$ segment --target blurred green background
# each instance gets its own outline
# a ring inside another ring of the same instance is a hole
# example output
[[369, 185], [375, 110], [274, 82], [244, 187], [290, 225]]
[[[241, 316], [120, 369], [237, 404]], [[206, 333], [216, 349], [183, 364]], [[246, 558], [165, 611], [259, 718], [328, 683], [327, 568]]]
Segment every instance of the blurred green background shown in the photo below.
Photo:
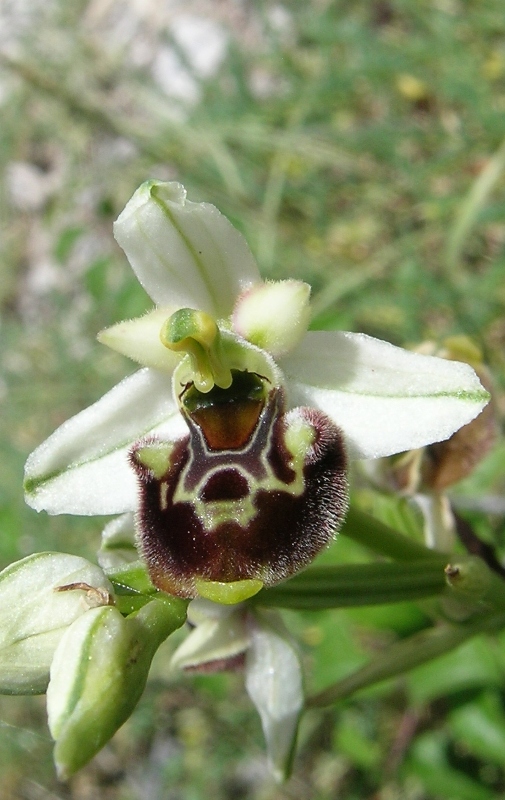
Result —
[[[0, 566], [37, 550], [56, 549], [94, 557], [104, 520], [40, 516], [23, 505], [22, 479], [24, 459], [56, 426], [97, 398], [132, 369], [132, 364], [94, 341], [98, 329], [140, 313], [150, 305], [112, 236], [112, 223], [138, 185], [149, 177], [183, 181], [192, 199], [213, 202], [244, 233], [265, 277], [302, 277], [314, 286], [315, 326], [362, 331], [405, 346], [465, 333], [479, 346], [494, 377], [498, 415], [505, 411], [505, 9], [502, 0], [285, 0], [281, 3], [240, 0], [95, 0], [10, 2], [0, 6], [0, 337]], [[155, 800], [246, 799], [489, 800], [505, 797], [505, 635], [473, 640], [455, 653], [324, 712], [311, 712], [304, 721], [293, 779], [284, 787], [274, 787], [266, 775], [260, 725], [244, 693], [240, 674], [181, 679], [168, 673], [169, 644], [159, 652], [148, 688], [138, 709], [105, 750], [67, 785], [56, 783], [42, 697], [0, 699], [0, 800]], [[411, 603], [390, 607], [285, 615], [300, 639], [310, 688], [318, 689], [343, 676], [384, 645], [426, 625], [426, 610]], [[505, 546], [505, 449], [501, 441], [476, 472], [456, 489], [462, 513], [485, 540], [498, 548]], [[332, 550], [336, 563], [364, 558], [350, 542], [340, 540]], [[384, 515], [387, 499], [375, 497], [375, 511]]]

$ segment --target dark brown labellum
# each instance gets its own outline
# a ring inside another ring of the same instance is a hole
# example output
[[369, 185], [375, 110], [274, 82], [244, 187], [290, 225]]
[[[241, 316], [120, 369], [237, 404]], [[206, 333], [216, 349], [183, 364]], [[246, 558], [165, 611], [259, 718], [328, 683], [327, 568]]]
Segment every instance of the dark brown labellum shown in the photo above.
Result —
[[[341, 524], [347, 508], [347, 465], [342, 433], [325, 414], [314, 409], [297, 408], [285, 413], [283, 391], [254, 373], [234, 372], [232, 385], [229, 390], [215, 389], [203, 396], [191, 385], [184, 390], [180, 403], [189, 428], [188, 436], [174, 443], [150, 439], [138, 442], [131, 451], [130, 459], [140, 481], [140, 509], [137, 516], [139, 545], [154, 584], [162, 590], [184, 597], [197, 596], [196, 581], [231, 582], [252, 579], [269, 586], [283, 580], [310, 563], [320, 550], [330, 542]], [[151, 449], [162, 455], [154, 460], [148, 456]]]

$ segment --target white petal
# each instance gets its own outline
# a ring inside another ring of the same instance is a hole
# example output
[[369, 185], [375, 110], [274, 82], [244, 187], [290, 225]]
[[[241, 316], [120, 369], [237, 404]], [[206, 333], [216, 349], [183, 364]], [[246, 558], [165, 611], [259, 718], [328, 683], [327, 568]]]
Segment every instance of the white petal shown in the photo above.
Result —
[[123, 321], [101, 331], [97, 337], [100, 342], [145, 366], [160, 370], [170, 375], [181, 359], [181, 355], [175, 353], [164, 346], [160, 339], [160, 333], [162, 326], [166, 321], [177, 309], [173, 307], [157, 308], [141, 317], [130, 320]]
[[137, 503], [137, 489], [134, 473], [128, 463], [127, 455], [132, 443], [144, 435], [154, 433], [170, 438], [179, 438], [187, 430], [172, 397], [170, 377], [145, 368], [125, 379], [94, 404], [66, 422], [32, 453], [26, 464], [26, 501], [37, 510], [45, 510], [50, 514], [66, 513], [87, 515], [120, 513], [135, 510]]
[[241, 337], [266, 350], [275, 357], [288, 353], [301, 341], [307, 330], [310, 319], [310, 285], [298, 280], [283, 280], [257, 284], [238, 299], [233, 314], [233, 328]]
[[276, 779], [281, 782], [288, 776], [295, 744], [300, 714], [303, 706], [303, 696], [302, 673], [299, 659], [295, 649], [282, 625], [273, 615], [262, 615], [251, 625], [251, 645], [247, 653], [245, 682], [247, 691], [260, 716], [267, 747], [268, 756], [271, 769]]
[[472, 368], [467, 364], [413, 353], [363, 334], [321, 331], [308, 333], [300, 345], [280, 362], [289, 383], [289, 403], [313, 406], [322, 409], [344, 431], [351, 456], [361, 458], [376, 458], [416, 448], [448, 438], [453, 432], [473, 419], [488, 402], [489, 397]]
[[125, 252], [139, 280], [156, 304], [201, 309], [218, 318], [229, 316], [237, 296], [260, 278], [255, 262], [244, 238], [212, 204], [188, 202], [184, 187], [177, 183], [164, 183], [152, 181], [145, 183], [139, 188], [115, 223], [114, 232], [116, 239]]

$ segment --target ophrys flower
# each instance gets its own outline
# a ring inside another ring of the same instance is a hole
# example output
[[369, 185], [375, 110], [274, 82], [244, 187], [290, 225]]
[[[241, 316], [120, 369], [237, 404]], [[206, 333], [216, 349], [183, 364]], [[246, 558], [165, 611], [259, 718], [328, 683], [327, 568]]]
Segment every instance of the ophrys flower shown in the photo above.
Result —
[[346, 465], [348, 457], [375, 458], [445, 439], [479, 413], [489, 398], [469, 365], [414, 354], [362, 334], [307, 330], [310, 318], [309, 287], [300, 281], [263, 282], [244, 239], [212, 205], [191, 203], [180, 184], [147, 182], [135, 193], [116, 223], [115, 234], [140, 281], [157, 306], [141, 319], [121, 323], [101, 333], [99, 340], [145, 365], [89, 408], [66, 423], [32, 454], [26, 465], [27, 500], [34, 508], [52, 513], [109, 514], [136, 511], [139, 548], [156, 586], [172, 593], [234, 603], [304, 567], [331, 540], [342, 520], [347, 506]]

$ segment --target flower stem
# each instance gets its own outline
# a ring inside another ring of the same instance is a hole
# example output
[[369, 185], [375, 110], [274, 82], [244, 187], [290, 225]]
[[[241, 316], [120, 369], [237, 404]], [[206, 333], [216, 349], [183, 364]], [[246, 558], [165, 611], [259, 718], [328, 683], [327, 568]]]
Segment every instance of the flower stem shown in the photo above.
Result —
[[467, 603], [470, 601], [476, 611], [505, 611], [505, 580], [488, 567], [484, 561], [479, 556], [460, 556], [456, 555], [450, 559], [445, 571], [448, 589], [445, 596]]
[[447, 555], [426, 547], [420, 543], [416, 542], [391, 528], [370, 515], [352, 506], [351, 505], [340, 533], [379, 554], [400, 561], [412, 561], [422, 559], [426, 560], [437, 561], [441, 564], [447, 564]]
[[443, 564], [438, 560], [431, 558], [408, 563], [374, 563], [310, 568], [277, 586], [261, 592], [250, 601], [259, 605], [309, 610], [370, 605], [415, 600], [432, 596], [443, 592], [446, 586], [446, 577]]
[[306, 707], [323, 707], [344, 699], [358, 691], [384, 680], [400, 675], [407, 671], [454, 649], [476, 634], [498, 630], [505, 625], [505, 613], [501, 613], [481, 617], [469, 624], [461, 625], [440, 624], [392, 645], [382, 653], [374, 655], [374, 659], [347, 677], [308, 699]]

